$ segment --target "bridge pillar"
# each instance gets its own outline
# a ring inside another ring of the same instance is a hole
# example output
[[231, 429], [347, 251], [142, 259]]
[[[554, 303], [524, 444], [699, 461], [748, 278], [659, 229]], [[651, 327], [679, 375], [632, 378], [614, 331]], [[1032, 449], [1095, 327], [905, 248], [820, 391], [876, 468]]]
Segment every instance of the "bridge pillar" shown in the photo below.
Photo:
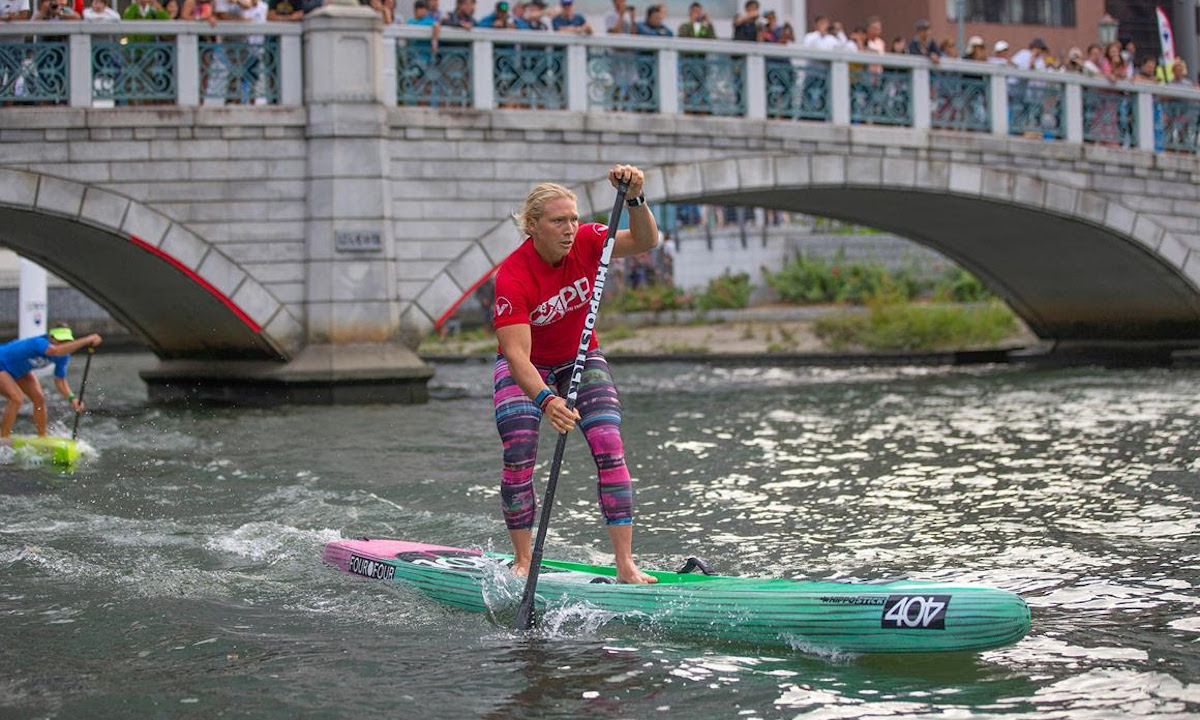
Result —
[[304, 223], [307, 254], [304, 300], [304, 347], [285, 363], [262, 361], [170, 361], [142, 374], [156, 400], [202, 399], [242, 403], [349, 404], [379, 402], [426, 402], [426, 384], [434, 371], [415, 354], [416, 330], [402, 327], [390, 193], [387, 104], [395, 101], [395, 85], [388, 86], [382, 23], [376, 13], [352, 0], [335, 0], [307, 16], [304, 22], [304, 100], [307, 107], [307, 216]]

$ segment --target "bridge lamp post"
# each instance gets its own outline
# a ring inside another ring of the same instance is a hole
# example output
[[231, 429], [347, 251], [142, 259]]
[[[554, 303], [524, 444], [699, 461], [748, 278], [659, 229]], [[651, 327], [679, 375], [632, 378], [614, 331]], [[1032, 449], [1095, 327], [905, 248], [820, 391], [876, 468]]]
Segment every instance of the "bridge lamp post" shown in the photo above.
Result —
[[965, 26], [966, 0], [957, 0], [956, 4], [957, 24], [957, 31], [958, 35], [957, 42], [960, 57], [966, 57], [965, 36]]
[[1098, 40], [1101, 45], [1106, 46], [1110, 44], [1116, 40], [1119, 26], [1118, 21], [1109, 14], [1105, 13], [1098, 23]]

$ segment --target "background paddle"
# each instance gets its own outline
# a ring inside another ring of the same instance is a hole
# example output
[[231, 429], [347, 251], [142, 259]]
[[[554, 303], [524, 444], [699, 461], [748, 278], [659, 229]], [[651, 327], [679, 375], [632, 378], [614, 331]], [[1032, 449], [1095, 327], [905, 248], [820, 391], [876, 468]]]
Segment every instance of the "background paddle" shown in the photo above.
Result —
[[[608, 230], [596, 275], [567, 394], [567, 409], [574, 409], [587, 354], [594, 328], [616, 235], [624, 205], [628, 184], [623, 181], [618, 184], [615, 201], [608, 224]], [[563, 432], [558, 439], [543, 502], [524, 593], [516, 615], [515, 630], [528, 630], [533, 624], [535, 594], [552, 507], [568, 434]]]
[[80, 404], [80, 410], [76, 411], [71, 438], [73, 441], [77, 439], [78, 430], [80, 419], [82, 412], [82, 405], [92, 358], [95, 352], [94, 347], [89, 347], [79, 393], [77, 397]]

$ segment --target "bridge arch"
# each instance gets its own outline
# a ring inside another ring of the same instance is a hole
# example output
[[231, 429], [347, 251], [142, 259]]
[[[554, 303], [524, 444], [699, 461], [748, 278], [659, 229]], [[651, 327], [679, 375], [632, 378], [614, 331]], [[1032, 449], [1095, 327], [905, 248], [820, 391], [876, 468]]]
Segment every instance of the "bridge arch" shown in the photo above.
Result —
[[[858, 155], [853, 145], [849, 154], [775, 154], [663, 165], [647, 169], [647, 185], [659, 201], [749, 205], [829, 217], [887, 230], [933, 248], [969, 269], [1011, 306], [1040, 338], [1063, 342], [1200, 344], [1200, 256], [1148, 213], [1137, 211], [1111, 196], [1065, 180], [1050, 180], [1017, 169], [943, 160], [886, 157], [883, 147], [862, 148]], [[416, 304], [431, 322], [441, 318], [518, 243], [517, 230], [506, 219], [474, 242], [416, 297]], [[605, 180], [574, 188], [579, 195], [581, 216], [610, 210], [613, 191]]]
[[0, 168], [0, 243], [39, 263], [81, 291], [142, 338], [161, 359], [288, 359], [302, 343], [302, 325], [276, 297], [219, 248], [161, 212], [131, 198], [98, 187], [47, 174]]

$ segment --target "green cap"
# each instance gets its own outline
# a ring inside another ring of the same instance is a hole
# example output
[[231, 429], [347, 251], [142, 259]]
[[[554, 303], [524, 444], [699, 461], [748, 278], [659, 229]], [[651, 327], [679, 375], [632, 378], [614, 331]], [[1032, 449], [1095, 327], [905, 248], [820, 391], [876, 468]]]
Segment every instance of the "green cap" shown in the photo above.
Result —
[[72, 330], [67, 327], [57, 327], [49, 330], [48, 335], [53, 339], [62, 342], [68, 342], [75, 339]]

